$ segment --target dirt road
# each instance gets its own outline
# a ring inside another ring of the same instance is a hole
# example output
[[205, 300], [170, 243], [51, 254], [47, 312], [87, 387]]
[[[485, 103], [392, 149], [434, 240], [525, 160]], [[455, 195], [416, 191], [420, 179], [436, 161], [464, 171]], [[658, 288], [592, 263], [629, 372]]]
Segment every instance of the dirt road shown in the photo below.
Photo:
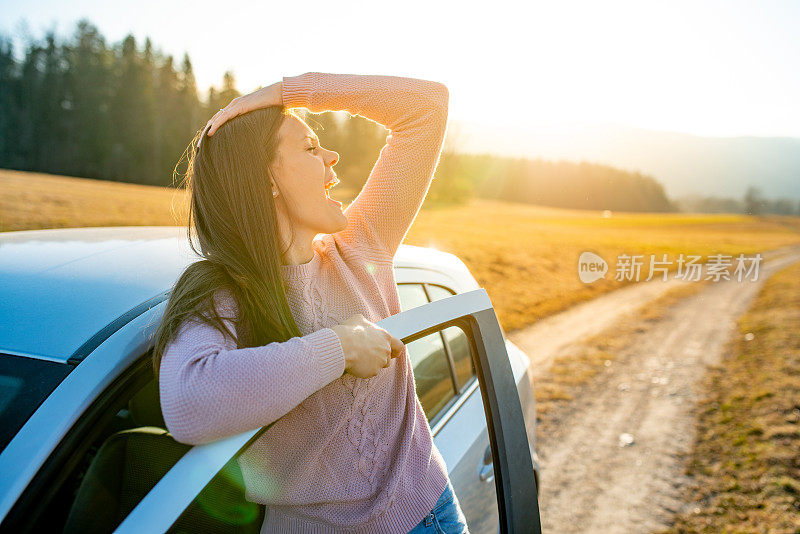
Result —
[[[610, 366], [584, 386], [577, 398], [559, 415], [558, 424], [541, 438], [537, 448], [542, 462], [540, 505], [543, 531], [555, 533], [567, 532], [608, 533], [652, 532], [668, 526], [673, 514], [681, 508], [680, 489], [687, 482], [683, 465], [694, 439], [695, 405], [699, 395], [698, 384], [706, 367], [719, 361], [739, 315], [745, 311], [763, 283], [774, 271], [800, 260], [800, 247], [789, 247], [766, 255], [759, 268], [758, 281], [731, 281], [709, 282], [697, 293], [679, 301], [656, 323], [632, 337]], [[553, 359], [602, 331], [614, 332], [615, 324], [681, 282], [650, 281], [619, 290], [542, 321], [528, 329], [509, 336], [531, 356], [534, 378], [545, 376]]]

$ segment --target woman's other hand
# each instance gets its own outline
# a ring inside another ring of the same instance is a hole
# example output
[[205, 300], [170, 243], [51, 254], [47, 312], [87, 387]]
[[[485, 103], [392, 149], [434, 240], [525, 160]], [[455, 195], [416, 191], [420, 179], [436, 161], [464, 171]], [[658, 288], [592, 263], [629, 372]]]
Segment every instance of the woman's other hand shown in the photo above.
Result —
[[269, 86], [260, 89], [249, 94], [238, 97], [234, 99], [226, 106], [218, 111], [207, 123], [206, 128], [208, 136], [212, 136], [219, 127], [227, 121], [239, 115], [258, 109], [273, 106], [282, 106], [282, 80]]
[[402, 354], [404, 346], [401, 340], [393, 336], [389, 332], [364, 318], [362, 314], [357, 314], [340, 324], [332, 327], [333, 331], [339, 336], [345, 357], [345, 371], [359, 378], [370, 378], [377, 375], [380, 369], [388, 367], [392, 359]]

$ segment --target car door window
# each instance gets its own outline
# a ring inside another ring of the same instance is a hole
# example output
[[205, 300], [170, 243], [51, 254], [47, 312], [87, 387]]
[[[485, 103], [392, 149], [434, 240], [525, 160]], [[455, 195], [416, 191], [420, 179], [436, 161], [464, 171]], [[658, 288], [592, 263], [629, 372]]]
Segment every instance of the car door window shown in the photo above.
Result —
[[416, 386], [416, 391], [429, 422], [433, 420], [440, 411], [456, 394], [446, 352], [439, 332], [435, 332], [412, 342], [406, 345], [410, 360], [412, 364]]
[[429, 297], [431, 301], [435, 301], [452, 296], [455, 292], [449, 289], [439, 285], [433, 284], [426, 284], [425, 288]]
[[400, 297], [401, 310], [406, 311], [428, 303], [428, 298], [422, 284], [410, 283], [397, 284], [399, 297]]
[[71, 370], [68, 365], [26, 357], [0, 354], [0, 453], [5, 448], [16, 433], [24, 424], [40, 404], [55, 388]]
[[459, 391], [463, 391], [470, 383], [475, 376], [475, 369], [471, 355], [469, 342], [464, 331], [457, 327], [448, 327], [442, 332], [447, 341], [447, 345], [453, 359], [455, 372], [458, 385]]
[[[466, 335], [463, 330], [457, 327], [449, 327], [442, 330], [450, 355], [452, 358], [457, 382], [457, 386], [460, 392], [464, 390], [472, 380], [475, 375], [475, 370], [473, 360], [471, 355], [469, 342]], [[426, 284], [425, 288], [431, 301], [435, 301], [452, 296], [454, 292], [440, 285]]]
[[[436, 332], [414, 341], [406, 345], [413, 370], [417, 394], [430, 423], [448, 402], [456, 396], [456, 387], [454, 383], [449, 356], [441, 332]], [[402, 312], [427, 304], [429, 300], [423, 285], [416, 283], [398, 284], [398, 290]]]

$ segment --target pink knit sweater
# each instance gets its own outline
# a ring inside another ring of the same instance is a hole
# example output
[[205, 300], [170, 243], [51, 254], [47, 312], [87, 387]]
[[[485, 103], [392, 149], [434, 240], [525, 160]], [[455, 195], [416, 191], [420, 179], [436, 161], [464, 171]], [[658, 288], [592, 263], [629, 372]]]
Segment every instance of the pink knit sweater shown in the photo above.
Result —
[[[195, 320], [186, 321], [164, 354], [160, 369], [161, 406], [168, 429], [179, 442], [200, 444], [277, 422], [239, 457], [249, 500], [268, 505], [262, 532], [408, 532], [430, 511], [447, 484], [447, 468], [434, 442], [418, 397], [407, 350], [372, 379], [360, 379], [344, 373], [344, 356], [340, 340], [331, 328], [359, 312], [374, 323], [401, 311], [392, 262], [427, 193], [440, 153], [447, 125], [448, 91], [441, 83], [403, 77], [308, 73], [283, 79], [283, 99], [285, 107], [305, 107], [312, 111], [343, 110], [375, 120], [392, 131], [361, 193], [345, 210], [348, 226], [336, 234], [319, 234], [313, 241], [314, 256], [309, 263], [281, 266], [290, 307], [303, 336], [258, 347], [237, 349], [232, 339]], [[230, 294], [217, 292], [217, 307], [223, 316], [236, 317], [236, 305]]]

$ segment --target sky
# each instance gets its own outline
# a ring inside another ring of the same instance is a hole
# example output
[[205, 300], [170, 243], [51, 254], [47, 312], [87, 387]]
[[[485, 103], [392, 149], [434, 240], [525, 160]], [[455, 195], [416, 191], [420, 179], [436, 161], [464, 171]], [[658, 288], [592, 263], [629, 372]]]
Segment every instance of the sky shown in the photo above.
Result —
[[224, 71], [233, 70], [240, 91], [247, 92], [289, 76], [311, 71], [408, 76], [440, 81], [450, 88], [450, 119], [544, 131], [575, 127], [584, 124], [613, 124], [707, 136], [800, 136], [800, 38], [800, 1], [613, 1], [449, 2], [406, 0], [402, 2], [333, 1], [235, 2], [124, 2], [92, 0], [0, 0], [0, 33], [18, 40], [26, 34], [40, 39], [50, 28], [63, 37], [73, 34], [76, 21], [88, 17], [111, 43], [132, 32], [140, 45], [148, 35], [156, 47], [179, 58], [189, 52], [200, 89], [219, 84]]

